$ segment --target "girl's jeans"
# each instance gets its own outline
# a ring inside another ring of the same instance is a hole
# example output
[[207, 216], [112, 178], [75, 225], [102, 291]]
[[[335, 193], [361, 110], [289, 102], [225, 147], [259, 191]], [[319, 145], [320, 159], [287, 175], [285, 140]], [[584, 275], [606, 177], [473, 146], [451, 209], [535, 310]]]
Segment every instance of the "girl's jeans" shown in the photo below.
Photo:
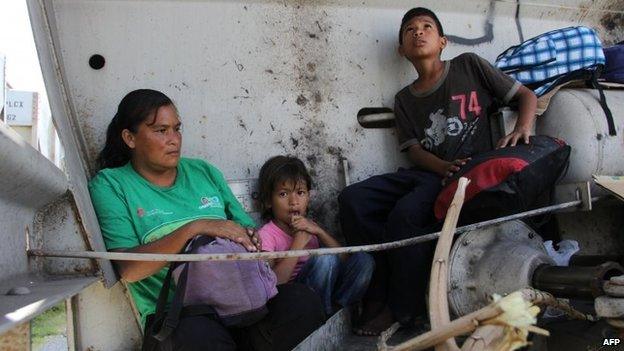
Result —
[[360, 300], [368, 287], [375, 266], [374, 259], [368, 253], [362, 252], [358, 252], [350, 255], [343, 262], [338, 255], [330, 255], [314, 256], [309, 258], [295, 279], [295, 281], [305, 284], [314, 290], [320, 296], [325, 311], [328, 316], [335, 312], [333, 307], [336, 305], [343, 307], [348, 306]]

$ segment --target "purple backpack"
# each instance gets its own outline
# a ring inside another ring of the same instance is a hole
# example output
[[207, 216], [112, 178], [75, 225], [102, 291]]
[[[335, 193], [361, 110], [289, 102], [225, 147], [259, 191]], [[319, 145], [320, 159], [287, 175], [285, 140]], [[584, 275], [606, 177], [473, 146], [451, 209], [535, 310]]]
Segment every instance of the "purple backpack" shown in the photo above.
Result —
[[606, 60], [605, 66], [601, 78], [604, 78], [607, 82], [624, 83], [624, 40], [615, 45], [610, 47], [604, 48], [604, 52]]
[[[266, 302], [277, 294], [277, 278], [266, 261], [258, 260], [242, 260], [238, 261], [196, 261], [171, 264], [160, 293], [154, 320], [153, 337], [162, 342], [169, 337], [179, 322], [180, 317], [196, 315], [212, 314], [227, 327], [243, 327], [251, 325], [262, 319], [268, 313]], [[184, 253], [210, 254], [225, 253], [242, 253], [247, 252], [244, 247], [227, 239], [198, 236], [187, 245]], [[176, 290], [166, 317], [164, 311], [172, 273], [176, 281]]]

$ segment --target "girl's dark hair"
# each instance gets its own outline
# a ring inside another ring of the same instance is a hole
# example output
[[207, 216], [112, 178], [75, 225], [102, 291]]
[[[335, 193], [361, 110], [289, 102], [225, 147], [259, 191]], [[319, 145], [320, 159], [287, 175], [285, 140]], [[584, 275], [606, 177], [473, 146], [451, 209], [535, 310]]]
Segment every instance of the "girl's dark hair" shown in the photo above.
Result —
[[120, 102], [116, 113], [109, 125], [107, 130], [105, 146], [99, 155], [97, 161], [99, 169], [119, 167], [125, 165], [131, 158], [131, 151], [122, 138], [122, 132], [125, 128], [136, 134], [139, 125], [148, 119], [152, 115], [155, 117], [159, 108], [165, 106], [174, 106], [173, 101], [163, 93], [155, 90], [147, 89], [139, 89], [128, 93]]
[[415, 17], [422, 16], [426, 16], [431, 18], [435, 23], [437, 27], [440, 36], [443, 37], [444, 33], [442, 25], [440, 21], [434, 12], [426, 8], [420, 7], [416, 7], [418, 8], [413, 8], [406, 12], [402, 20], [399, 33], [399, 44], [403, 45], [403, 40], [402, 36], [405, 27], [408, 22]]
[[276, 186], [284, 182], [291, 181], [296, 182], [301, 181], [305, 181], [309, 191], [312, 187], [312, 180], [303, 162], [298, 158], [291, 156], [280, 156], [272, 157], [264, 163], [260, 170], [259, 176], [258, 197], [260, 204], [262, 218], [266, 220], [272, 218], [272, 210], [267, 205], [271, 200], [272, 194]]

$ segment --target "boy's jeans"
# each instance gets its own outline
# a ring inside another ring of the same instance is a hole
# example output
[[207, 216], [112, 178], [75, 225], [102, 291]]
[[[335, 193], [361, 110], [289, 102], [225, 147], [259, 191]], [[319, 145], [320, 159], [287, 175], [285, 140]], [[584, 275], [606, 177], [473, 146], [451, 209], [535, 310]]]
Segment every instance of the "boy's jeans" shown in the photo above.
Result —
[[[433, 173], [414, 169], [400, 169], [396, 172], [375, 176], [361, 182], [353, 184], [344, 189], [339, 197], [340, 215], [343, 235], [349, 245], [373, 244], [409, 238], [431, 232], [429, 226], [434, 223], [433, 208], [436, 198], [441, 189], [441, 177]], [[397, 321], [407, 323], [416, 316], [426, 312], [425, 298], [427, 284], [430, 274], [430, 267], [435, 246], [433, 241], [374, 253], [376, 263], [375, 272], [365, 299], [387, 303]]]
[[365, 293], [374, 270], [374, 260], [371, 255], [364, 252], [359, 252], [349, 255], [346, 261], [342, 262], [338, 255], [330, 255], [314, 256], [309, 258], [295, 279], [295, 281], [305, 284], [314, 290], [321, 298], [322, 303], [326, 313], [329, 317], [334, 311], [334, 304], [344, 307], [359, 301]]

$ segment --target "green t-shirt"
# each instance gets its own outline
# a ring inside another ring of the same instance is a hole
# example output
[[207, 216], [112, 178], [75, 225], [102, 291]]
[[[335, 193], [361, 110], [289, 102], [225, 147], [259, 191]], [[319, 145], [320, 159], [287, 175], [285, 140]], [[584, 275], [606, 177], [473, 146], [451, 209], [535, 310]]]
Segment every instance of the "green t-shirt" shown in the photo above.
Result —
[[[232, 193], [222, 174], [218, 169], [202, 160], [181, 158], [177, 168], [178, 172], [174, 184], [170, 187], [159, 187], [149, 182], [135, 171], [129, 162], [123, 167], [102, 169], [89, 184], [89, 189], [107, 250], [133, 248], [156, 240], [174, 231], [183, 225], [197, 219], [230, 219], [245, 227], [254, 227], [255, 223], [246, 213]], [[140, 313], [144, 325], [146, 316], [155, 312], [156, 302], [166, 274], [166, 267], [157, 273], [140, 281], [128, 284], [131, 294]], [[170, 290], [169, 298], [174, 294]]]

